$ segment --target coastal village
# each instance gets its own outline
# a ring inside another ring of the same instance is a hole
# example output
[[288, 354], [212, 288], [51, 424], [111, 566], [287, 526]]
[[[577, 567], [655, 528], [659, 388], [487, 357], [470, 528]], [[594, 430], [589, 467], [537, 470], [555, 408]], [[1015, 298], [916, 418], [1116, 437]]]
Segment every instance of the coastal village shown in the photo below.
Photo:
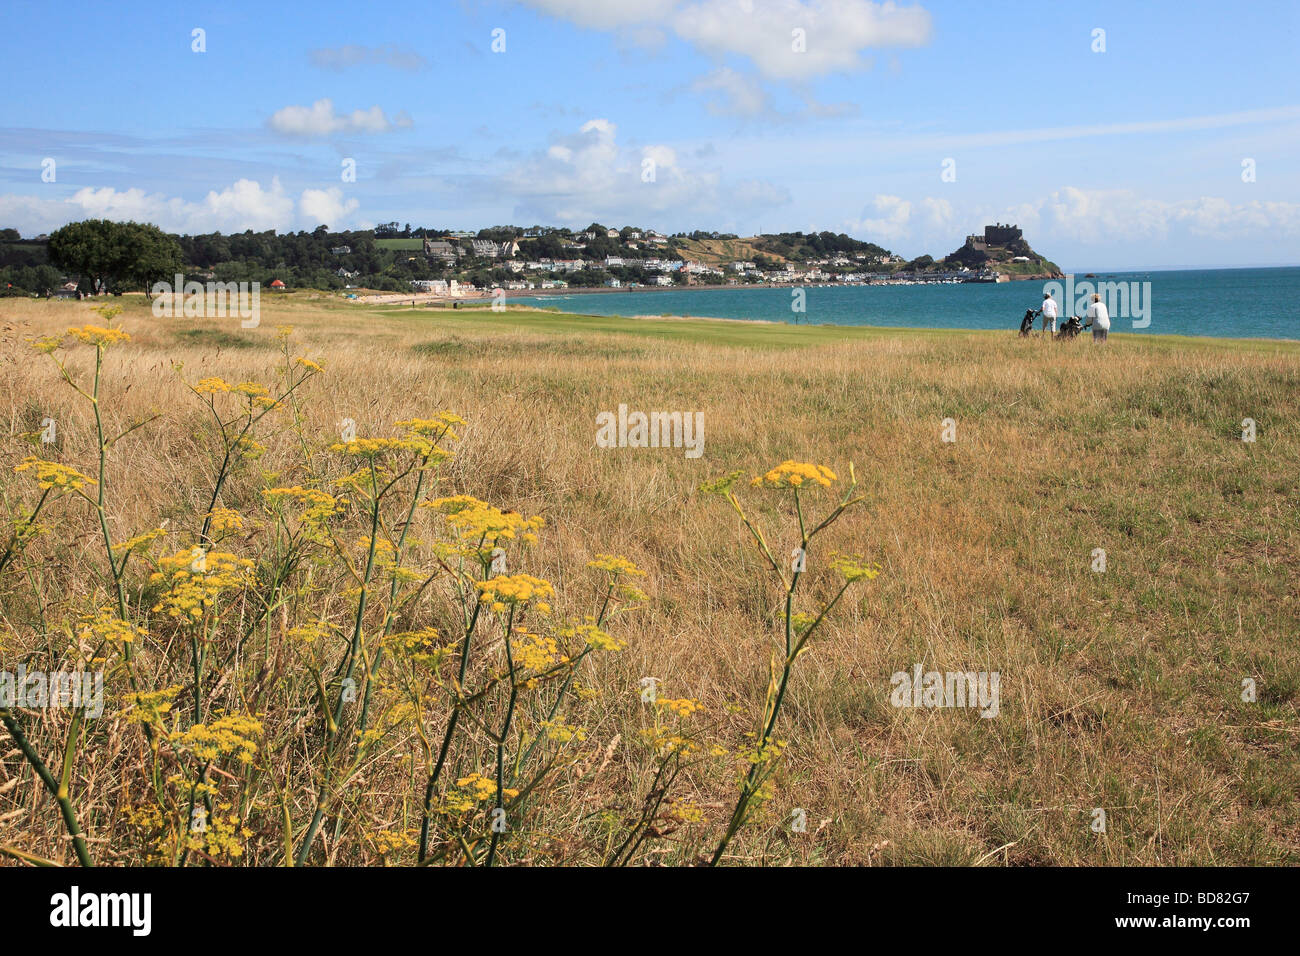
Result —
[[992, 283], [1058, 274], [1055, 266], [1033, 253], [1018, 226], [1001, 224], [987, 225], [982, 233], [969, 235], [963, 247], [939, 262], [926, 255], [910, 262], [880, 247], [838, 236], [830, 242], [841, 247], [819, 255], [785, 239], [786, 255], [779, 254], [784, 236], [739, 237], [725, 234], [664, 234], [653, 229], [592, 227], [582, 232], [538, 227], [496, 239], [465, 232], [446, 232], [437, 237], [419, 236], [419, 253], [429, 262], [439, 264], [448, 276], [409, 280], [413, 292], [448, 297], [482, 294], [486, 290], [471, 280], [472, 273], [485, 267], [494, 273], [492, 288], [512, 292], [712, 286], [848, 285]]
[[[762, 234], [748, 237], [716, 232], [664, 233], [652, 228], [592, 224], [586, 228], [497, 226], [473, 232], [414, 228], [391, 221], [366, 230], [333, 233], [324, 225], [311, 232], [183, 235], [173, 237], [177, 254], [158, 275], [170, 279], [174, 271], [198, 281], [255, 282], [271, 293], [310, 289], [366, 301], [452, 299], [509, 293], [520, 294], [729, 287], [993, 283], [1021, 279], [1058, 278], [1061, 270], [1029, 247], [1019, 226], [996, 223], [966, 237], [964, 245], [939, 260], [925, 254], [910, 261], [874, 243], [831, 232]], [[131, 290], [61, 268], [50, 255], [51, 236], [23, 239], [14, 229], [0, 230], [0, 294], [68, 298]]]

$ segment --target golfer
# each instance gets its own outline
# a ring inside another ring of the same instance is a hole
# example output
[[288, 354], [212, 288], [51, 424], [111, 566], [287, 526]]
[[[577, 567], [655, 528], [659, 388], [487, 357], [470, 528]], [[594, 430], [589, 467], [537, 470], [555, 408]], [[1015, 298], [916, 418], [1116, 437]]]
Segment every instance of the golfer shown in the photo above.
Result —
[[1043, 321], [1042, 328], [1045, 332], [1050, 331], [1054, 337], [1057, 330], [1058, 307], [1050, 292], [1044, 292], [1044, 300], [1039, 311], [1042, 316]]
[[1110, 325], [1110, 317], [1106, 306], [1099, 294], [1093, 294], [1092, 301], [1087, 310], [1087, 316], [1091, 321], [1093, 342], [1105, 342]]

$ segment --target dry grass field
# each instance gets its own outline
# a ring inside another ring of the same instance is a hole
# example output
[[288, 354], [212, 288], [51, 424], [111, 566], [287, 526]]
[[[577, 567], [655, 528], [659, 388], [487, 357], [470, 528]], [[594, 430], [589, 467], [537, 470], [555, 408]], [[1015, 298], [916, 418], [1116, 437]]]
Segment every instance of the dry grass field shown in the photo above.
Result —
[[[97, 348], [74, 340], [49, 357], [28, 342], [102, 320], [87, 304], [0, 300], [0, 481], [10, 559], [0, 575], [0, 671], [104, 668], [105, 713], [93, 718], [68, 707], [12, 707], [0, 744], [0, 864], [77, 863], [72, 819], [96, 865], [415, 864], [466, 864], [687, 865], [710, 859], [730, 819], [782, 636], [785, 592], [733, 508], [700, 484], [741, 469], [735, 495], [781, 557], [801, 541], [791, 495], [748, 482], [787, 459], [830, 467], [838, 481], [799, 493], [809, 522], [841, 500], [853, 464], [863, 498], [811, 545], [794, 610], [814, 614], [839, 590], [832, 555], [856, 555], [881, 573], [851, 586], [797, 658], [776, 727], [784, 753], [757, 757], [770, 777], [721, 863], [756, 865], [1054, 865], [1293, 864], [1300, 861], [1300, 344], [1113, 336], [1108, 346], [1017, 339], [1015, 332], [970, 334], [438, 310], [367, 310], [324, 300], [264, 300], [260, 327], [244, 330], [235, 319], [155, 319], [138, 298], [114, 321], [131, 339], [104, 348], [98, 409], [111, 442], [105, 454], [103, 525], [94, 506], [101, 484], [50, 493], [30, 533], [12, 544], [41, 495], [31, 454], [98, 476], [95, 407], [62, 379], [55, 358], [89, 392]], [[509, 569], [552, 584], [553, 598], [482, 607], [468, 670], [457, 671], [476, 586], [446, 507], [409, 507], [463, 494], [544, 524], [534, 545], [503, 538]], [[597, 447], [596, 414], [618, 408], [704, 413], [704, 451]], [[891, 674], [921, 669], [999, 673], [1000, 710], [891, 707]], [[407, 473], [375, 512], [372, 493], [424, 447], [414, 440], [375, 453], [341, 442], [345, 419], [362, 439], [404, 435], [396, 423], [446, 411], [465, 419], [436, 470]], [[236, 447], [213, 509], [212, 496], [229, 443], [218, 428], [262, 400], [198, 382], [259, 383], [279, 397], [289, 377], [306, 379]], [[617, 649], [581, 653], [584, 617], [600, 612], [610, 577], [614, 596], [599, 623]], [[293, 486], [329, 495], [336, 514], [305, 518], [299, 497], [262, 493]], [[600, 554], [626, 557], [644, 577], [588, 567]], [[212, 593], [190, 616], [178, 581]], [[114, 547], [160, 527], [167, 533], [128, 548]], [[54, 420], [53, 443], [31, 437]], [[188, 565], [199, 544], [210, 565]]]

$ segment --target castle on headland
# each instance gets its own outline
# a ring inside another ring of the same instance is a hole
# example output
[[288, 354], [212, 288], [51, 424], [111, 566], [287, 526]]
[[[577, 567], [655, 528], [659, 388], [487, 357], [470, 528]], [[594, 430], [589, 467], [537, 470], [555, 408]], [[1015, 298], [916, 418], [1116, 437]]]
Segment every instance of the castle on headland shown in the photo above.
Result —
[[972, 234], [967, 237], [966, 242], [967, 246], [980, 251], [986, 251], [989, 246], [1003, 246], [1023, 238], [1023, 233], [1019, 226], [997, 223], [992, 225], [986, 225], [982, 237], [978, 234]]

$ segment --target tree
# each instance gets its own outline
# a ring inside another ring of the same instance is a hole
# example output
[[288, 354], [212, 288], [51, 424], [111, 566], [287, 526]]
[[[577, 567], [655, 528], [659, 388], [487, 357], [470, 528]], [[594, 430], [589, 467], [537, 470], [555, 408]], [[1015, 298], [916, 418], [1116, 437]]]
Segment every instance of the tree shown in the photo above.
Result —
[[157, 226], [127, 223], [127, 251], [128, 263], [122, 279], [124, 283], [138, 287], [147, 293], [156, 281], [169, 280], [182, 269], [182, 258], [180, 245], [174, 237], [162, 232]]
[[62, 227], [50, 235], [48, 250], [50, 261], [67, 272], [89, 279], [94, 292], [104, 291], [111, 285], [139, 287], [147, 291], [151, 282], [170, 276], [181, 269], [181, 249], [175, 238], [164, 233], [156, 226], [131, 222], [121, 223], [108, 220], [86, 220]]

